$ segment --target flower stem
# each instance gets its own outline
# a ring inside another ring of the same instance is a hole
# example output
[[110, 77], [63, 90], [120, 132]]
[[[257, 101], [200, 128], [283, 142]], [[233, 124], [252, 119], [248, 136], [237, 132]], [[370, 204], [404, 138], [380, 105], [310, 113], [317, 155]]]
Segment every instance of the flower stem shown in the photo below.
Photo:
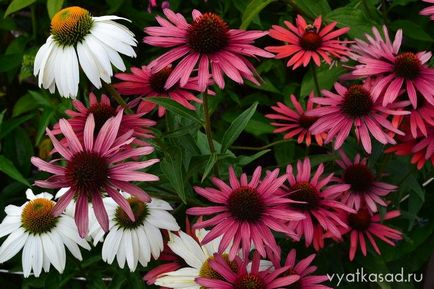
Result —
[[37, 25], [36, 10], [35, 5], [32, 5], [31, 7], [31, 11], [32, 29], [32, 36], [33, 40], [36, 40], [37, 34]]
[[312, 72], [315, 88], [315, 93], [317, 97], [319, 97], [321, 96], [320, 89], [319, 81], [318, 80], [317, 69], [316, 65], [312, 62], [311, 61], [311, 66]]
[[103, 86], [106, 91], [111, 95], [116, 102], [124, 108], [126, 113], [132, 113], [131, 109], [127, 106], [127, 104], [123, 98], [121, 96], [113, 87], [111, 84], [106, 84], [108, 83], [103, 82]]
[[[208, 103], [208, 96], [209, 96], [205, 91], [203, 94], [203, 107], [205, 120], [205, 124], [204, 125], [207, 138], [209, 147], [211, 154], [217, 153], [216, 152], [216, 151], [213, 140], [211, 124], [209, 108]], [[214, 165], [213, 169], [214, 175], [219, 176], [219, 172], [218, 170], [217, 161]]]
[[209, 109], [208, 104], [208, 95], [209, 94], [205, 93], [203, 95], [203, 107], [205, 119], [205, 130], [209, 146], [210, 151], [211, 153], [215, 153], [216, 152], [215, 147], [213, 141], [211, 125]]

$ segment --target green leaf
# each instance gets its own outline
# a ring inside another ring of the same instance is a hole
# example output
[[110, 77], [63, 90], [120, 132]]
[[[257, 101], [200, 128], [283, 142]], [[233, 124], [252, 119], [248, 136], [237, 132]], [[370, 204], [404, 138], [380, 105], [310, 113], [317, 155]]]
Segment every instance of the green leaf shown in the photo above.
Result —
[[63, 6], [64, 0], [47, 0], [47, 8], [50, 19], [60, 10], [61, 10], [62, 6]]
[[[327, 14], [325, 18], [329, 21], [336, 21], [338, 27], [350, 27], [350, 29], [347, 33], [348, 36], [355, 38], [364, 38], [364, 34], [370, 32], [372, 27], [377, 24], [370, 18], [369, 19], [361, 8], [357, 9], [353, 7], [342, 7], [334, 10]], [[342, 38], [346, 36], [344, 35]]]
[[238, 159], [238, 163], [240, 166], [244, 166], [249, 164], [257, 159], [261, 157], [267, 153], [271, 151], [271, 149], [268, 149], [260, 151], [259, 152], [254, 154], [250, 156], [239, 156]]
[[390, 24], [390, 29], [396, 30], [402, 28], [405, 36], [406, 37], [408, 37], [417, 40], [429, 42], [433, 42], [434, 40], [429, 34], [424, 31], [422, 27], [415, 23], [411, 21], [407, 20], [397, 20]]
[[175, 147], [169, 151], [165, 154], [160, 164], [160, 167], [163, 173], [167, 178], [172, 187], [173, 187], [180, 198], [185, 205], [187, 202], [186, 195], [183, 176], [184, 176], [182, 163], [183, 157], [182, 151], [179, 148]]
[[[327, 65], [322, 65], [320, 68], [316, 67], [317, 71], [317, 75], [320, 88], [329, 90], [338, 79], [340, 75], [342, 75], [346, 70], [340, 66], [338, 66], [331, 68]], [[305, 96], [309, 95], [311, 91], [315, 91], [315, 87], [312, 70], [310, 69], [304, 76], [302, 81], [300, 95]]]
[[45, 133], [46, 129], [51, 121], [55, 115], [55, 112], [47, 109], [48, 110], [44, 110], [43, 114], [40, 117], [38, 125], [38, 130], [36, 138], [36, 145], [40, 145], [39, 144]]
[[30, 113], [30, 114], [25, 115], [15, 118], [5, 121], [1, 124], [0, 129], [0, 139], [4, 138], [6, 136], [17, 127], [23, 123], [33, 118], [34, 117], [34, 113]]
[[0, 72], [6, 72], [16, 68], [20, 66], [22, 61], [23, 54], [21, 53], [9, 53], [11, 54], [4, 55], [0, 55]]
[[255, 112], [258, 104], [256, 101], [252, 106], [242, 113], [235, 119], [233, 121], [230, 126], [226, 131], [223, 136], [221, 144], [222, 144], [221, 151], [223, 153], [232, 145], [239, 136], [241, 133], [245, 128]]
[[36, 0], [13, 0], [8, 7], [5, 13], [4, 17], [6, 17], [10, 14], [18, 11], [36, 2]]
[[246, 29], [252, 21], [260, 12], [262, 10], [268, 5], [272, 2], [276, 1], [274, 0], [252, 0], [246, 8], [242, 16], [242, 23], [240, 27], [240, 29]]
[[0, 155], [0, 171], [19, 182], [29, 187], [30, 187], [30, 185], [28, 181], [24, 178], [14, 165], [9, 159], [2, 155]]
[[210, 156], [206, 165], [205, 168], [201, 181], [202, 182], [204, 181], [211, 171], [216, 163], [218, 159], [218, 157], [216, 153], [212, 153]]
[[308, 16], [312, 18], [315, 18], [321, 15], [324, 16], [331, 11], [330, 5], [328, 4], [327, 0], [294, 0], [293, 2], [295, 3], [297, 7], [301, 10]]
[[34, 100], [33, 96], [27, 93], [18, 99], [18, 100], [15, 104], [13, 110], [12, 117], [16, 117], [20, 115], [29, 111], [33, 110], [38, 107], [38, 103]]
[[150, 98], [146, 98], [146, 100], [164, 107], [168, 110], [174, 113], [202, 124], [202, 120], [197, 116], [195, 112], [186, 108], [177, 102], [173, 100], [168, 98], [156, 97], [152, 97]]

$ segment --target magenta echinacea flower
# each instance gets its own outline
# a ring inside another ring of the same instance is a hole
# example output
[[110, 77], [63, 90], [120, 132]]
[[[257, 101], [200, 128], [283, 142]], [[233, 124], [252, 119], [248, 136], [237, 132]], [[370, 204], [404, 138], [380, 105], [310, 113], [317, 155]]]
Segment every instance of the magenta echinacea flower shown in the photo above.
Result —
[[[191, 110], [196, 109], [190, 102], [202, 103], [201, 99], [197, 98], [194, 94], [199, 92], [199, 88], [197, 83], [197, 79], [193, 78], [189, 78], [184, 86], [180, 87], [178, 83], [175, 84], [169, 88], [165, 88], [165, 84], [173, 70], [170, 66], [163, 68], [157, 72], [147, 66], [142, 66], [141, 68], [135, 67], [131, 67], [131, 73], [119, 73], [114, 76], [123, 81], [113, 85], [122, 95], [136, 95], [140, 97], [163, 97], [170, 98]], [[145, 100], [139, 104], [139, 111], [152, 111], [157, 105]], [[158, 114], [161, 118], [165, 113], [165, 108], [159, 105]]]
[[275, 269], [271, 267], [267, 268], [261, 268], [260, 261], [260, 255], [255, 251], [252, 262], [247, 258], [243, 260], [237, 256], [232, 262], [228, 262], [225, 258], [220, 255], [214, 255], [214, 259], [209, 261], [211, 268], [215, 271], [214, 275], [221, 276], [221, 278], [208, 278], [200, 277], [196, 279], [196, 282], [203, 286], [200, 288], [217, 289], [248, 289], [252, 288], [257, 289], [266, 289], [289, 288], [301, 278], [297, 274], [283, 275], [288, 269], [288, 266]]
[[384, 105], [394, 102], [400, 94], [404, 88], [412, 105], [416, 108], [418, 99], [417, 95], [418, 91], [430, 104], [434, 105], [434, 88], [432, 84], [434, 81], [434, 68], [429, 68], [426, 64], [432, 56], [431, 52], [422, 51], [417, 53], [409, 52], [400, 52], [400, 48], [402, 41], [402, 30], [398, 29], [392, 44], [386, 26], [383, 26], [384, 40], [376, 26], [372, 28], [374, 39], [366, 33], [367, 42], [357, 39], [356, 44], [352, 46], [353, 54], [353, 58], [360, 63], [353, 68], [352, 75], [360, 77], [377, 77], [372, 88], [372, 95], [374, 102], [382, 95]]
[[[128, 202], [118, 190], [125, 191], [143, 201], [150, 202], [150, 196], [130, 181], [155, 181], [159, 180], [158, 176], [138, 171], [159, 162], [158, 158], [139, 162], [123, 162], [131, 157], [147, 155], [153, 152], [153, 148], [149, 146], [136, 148], [124, 148], [133, 141], [133, 129], [121, 135], [117, 136], [124, 112], [120, 110], [116, 116], [107, 120], [95, 136], [95, 124], [93, 113], [88, 115], [83, 132], [83, 140], [80, 140], [67, 120], [61, 118], [59, 125], [61, 132], [68, 142], [62, 145], [48, 128], [47, 134], [51, 140], [55, 149], [62, 157], [51, 162], [47, 162], [37, 157], [32, 157], [31, 162], [42, 171], [48, 172], [54, 175], [45, 180], [34, 181], [36, 185], [45, 188], [55, 189], [60, 188], [69, 188], [67, 192], [60, 198], [53, 209], [53, 213], [56, 217], [61, 214], [72, 200], [76, 198], [75, 219], [81, 238], [88, 234], [88, 201], [92, 202], [95, 215], [102, 228], [107, 232], [109, 225], [108, 216], [101, 197], [106, 193], [124, 210], [131, 220], [134, 220], [134, 215]], [[61, 166], [62, 162], [66, 166]]]
[[255, 76], [256, 72], [253, 66], [245, 57], [272, 57], [274, 55], [252, 45], [255, 40], [267, 34], [267, 32], [259, 31], [248, 31], [237, 29], [229, 29], [227, 23], [219, 16], [213, 13], [207, 13], [203, 14], [197, 10], [192, 10], [193, 21], [190, 25], [183, 16], [168, 9], [163, 9], [167, 20], [157, 15], [156, 19], [160, 25], [156, 27], [147, 27], [143, 30], [150, 36], [144, 36], [144, 43], [154, 46], [172, 49], [154, 60], [149, 66], [158, 71], [179, 60], [165, 84], [166, 90], [179, 82], [181, 87], [186, 85], [194, 69], [197, 68], [197, 81], [200, 91], [205, 91], [209, 83], [210, 78], [221, 88], [225, 87], [224, 74], [241, 85], [246, 79], [258, 84]]
[[285, 133], [284, 139], [297, 138], [297, 142], [301, 143], [305, 141], [307, 146], [310, 146], [312, 141], [312, 137], [314, 137], [318, 145], [322, 146], [323, 142], [326, 137], [326, 133], [312, 134], [309, 130], [312, 124], [319, 118], [305, 115], [305, 112], [312, 110], [314, 108], [314, 104], [312, 101], [313, 93], [311, 93], [307, 102], [305, 111], [294, 95], [290, 95], [291, 102], [295, 109], [295, 110], [280, 102], [277, 102], [277, 106], [271, 106], [275, 113], [264, 115], [271, 120], [275, 120], [271, 124], [277, 128], [272, 132], [277, 133]]
[[193, 227], [198, 228], [213, 227], [201, 243], [205, 244], [218, 237], [223, 236], [219, 246], [219, 254], [230, 246], [229, 256], [232, 260], [241, 248], [243, 256], [247, 256], [253, 244], [262, 256], [266, 256], [266, 247], [277, 253], [279, 248], [273, 235], [272, 230], [284, 233], [295, 239], [299, 239], [287, 228], [286, 223], [290, 220], [294, 221], [304, 219], [303, 215], [290, 210], [287, 204], [289, 200], [277, 192], [279, 188], [286, 180], [286, 176], [278, 176], [280, 170], [276, 169], [269, 173], [261, 181], [261, 167], [256, 168], [250, 181], [245, 173], [238, 179], [232, 167], [229, 167], [229, 185], [217, 178], [212, 178], [212, 182], [217, 188], [206, 187], [208, 188], [194, 187], [196, 193], [218, 205], [206, 207], [195, 207], [187, 210], [187, 214], [203, 216], [216, 215], [210, 219], [197, 222]]
[[353, 127], [357, 138], [362, 143], [363, 147], [368, 154], [372, 151], [371, 135], [382, 144], [390, 143], [395, 144], [395, 140], [387, 133], [390, 131], [401, 135], [405, 134], [393, 126], [387, 118], [390, 115], [405, 115], [409, 112], [400, 110], [397, 107], [407, 106], [406, 102], [399, 103], [389, 107], [383, 105], [372, 97], [370, 87], [367, 81], [364, 85], [354, 84], [347, 88], [337, 82], [334, 86], [336, 93], [326, 90], [322, 90], [323, 97], [312, 98], [314, 102], [323, 106], [307, 112], [307, 116], [315, 116], [320, 118], [311, 126], [311, 133], [316, 134], [323, 132], [327, 132], [326, 144], [335, 139], [334, 148], [336, 150], [340, 148], [349, 135]]
[[322, 17], [320, 16], [314, 20], [313, 24], [307, 24], [304, 18], [299, 14], [296, 19], [296, 27], [288, 21], [283, 21], [287, 28], [282, 27], [277, 25], [273, 25], [269, 32], [269, 36], [275, 39], [285, 42], [285, 45], [277, 46], [270, 46], [265, 48], [266, 50], [277, 54], [275, 57], [279, 59], [289, 57], [290, 58], [286, 65], [295, 69], [302, 65], [306, 67], [312, 60], [319, 67], [321, 63], [321, 57], [329, 66], [332, 62], [332, 57], [339, 59], [349, 54], [349, 48], [344, 44], [351, 43], [350, 41], [341, 41], [336, 38], [343, 35], [351, 29], [347, 27], [334, 30], [338, 22], [334, 22], [322, 27]]
[[431, 20], [434, 20], [434, 0], [421, 0], [424, 2], [432, 4], [432, 5], [425, 8], [420, 11], [420, 15], [429, 16]]
[[289, 203], [291, 209], [304, 215], [305, 219], [289, 222], [289, 229], [304, 237], [306, 247], [311, 245], [313, 241], [318, 245], [323, 245], [322, 240], [314, 240], [314, 238], [322, 238], [325, 230], [338, 239], [341, 235], [339, 227], [347, 228], [347, 224], [339, 218], [338, 214], [341, 210], [351, 212], [355, 211], [338, 200], [339, 196], [351, 187], [346, 184], [340, 184], [330, 185], [330, 181], [332, 180], [333, 174], [323, 178], [324, 169], [324, 165], [320, 164], [312, 177], [311, 174], [311, 164], [309, 159], [305, 157], [304, 161], [297, 161], [297, 175], [294, 174], [292, 165], [288, 165], [287, 170], [287, 176], [289, 183], [289, 187], [282, 189], [281, 193], [288, 198], [299, 203]]
[[[282, 274], [287, 275], [296, 275], [300, 276], [300, 279], [287, 288], [302, 289], [333, 289], [330, 287], [320, 284], [330, 280], [326, 275], [312, 275], [318, 268], [312, 264], [316, 256], [314, 253], [305, 258], [297, 262], [296, 258], [297, 254], [296, 250], [292, 249], [288, 254], [285, 262], [283, 266], [288, 269]], [[276, 257], [272, 259], [273, 264], [275, 268], [281, 268], [281, 256], [273, 256]]]
[[[70, 117], [67, 121], [71, 126], [74, 132], [77, 136], [79, 140], [83, 141], [84, 128], [89, 115], [93, 114], [95, 125], [95, 133], [97, 134], [108, 119], [115, 117], [122, 108], [121, 106], [112, 106], [110, 100], [106, 95], [102, 95], [99, 102], [94, 93], [90, 93], [89, 98], [89, 107], [85, 106], [80, 100], [73, 100], [72, 103], [74, 110], [66, 110], [66, 114]], [[156, 122], [150, 119], [144, 118], [145, 113], [140, 112], [138, 113], [123, 114], [118, 131], [119, 136], [124, 134], [133, 129], [134, 144], [142, 146], [149, 144], [144, 140], [154, 137], [153, 132], [148, 128], [156, 124]], [[62, 134], [58, 122], [52, 130], [53, 135]], [[64, 139], [60, 141], [63, 144], [66, 140]]]
[[382, 220], [389, 220], [400, 216], [400, 211], [398, 210], [388, 212], [383, 217], [377, 214], [371, 217], [371, 213], [366, 208], [362, 208], [356, 212], [358, 213], [348, 214], [347, 219], [350, 228], [345, 233], [350, 234], [350, 243], [349, 260], [354, 260], [356, 253], [359, 247], [365, 257], [367, 254], [367, 246], [366, 237], [372, 246], [377, 254], [381, 255], [381, 252], [374, 238], [374, 236], [383, 241], [391, 246], [395, 246], [397, 241], [402, 240], [402, 233], [399, 231], [391, 228], [382, 224]]
[[382, 198], [386, 196], [391, 192], [396, 190], [398, 188], [393, 185], [378, 181], [374, 172], [368, 167], [367, 158], [363, 158], [357, 153], [352, 162], [342, 149], [339, 152], [341, 159], [336, 161], [339, 166], [343, 169], [341, 176], [335, 179], [340, 183], [347, 184], [351, 187], [340, 196], [343, 203], [352, 208], [358, 210], [362, 207], [366, 206], [371, 213], [374, 213], [378, 211], [377, 205], [380, 205], [386, 207], [386, 203]]

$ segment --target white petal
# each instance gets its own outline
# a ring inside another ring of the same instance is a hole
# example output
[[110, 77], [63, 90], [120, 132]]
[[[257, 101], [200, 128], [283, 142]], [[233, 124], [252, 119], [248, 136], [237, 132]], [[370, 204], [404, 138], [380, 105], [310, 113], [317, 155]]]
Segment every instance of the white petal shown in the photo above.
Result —
[[35, 251], [34, 240], [36, 238], [31, 235], [29, 235], [23, 249], [22, 256], [22, 264], [24, 277], [27, 278], [30, 274], [33, 263], [33, 256]]
[[155, 198], [152, 198], [151, 203], [147, 204], [148, 207], [153, 209], [168, 210], [173, 210], [169, 203], [163, 200]]
[[203, 253], [202, 249], [192, 237], [188, 235], [181, 231], [179, 232], [180, 236], [179, 237], [173, 234], [174, 233], [169, 233], [170, 237], [170, 242], [169, 240], [168, 245], [173, 252], [185, 260], [188, 265], [195, 268], [200, 268], [207, 258]]
[[96, 88], [101, 88], [101, 82], [99, 76], [98, 68], [93, 58], [93, 56], [86, 44], [87, 43], [83, 42], [77, 45], [77, 51], [79, 59], [80, 65], [82, 68], [87, 77], [92, 83]]
[[105, 81], [106, 83], [110, 83], [111, 81], [111, 77], [113, 73], [110, 61], [104, 49], [98, 42], [93, 35], [89, 34], [90, 35], [87, 35], [84, 41], [89, 48], [93, 56], [99, 72], [99, 77]]
[[151, 250], [148, 238], [145, 232], [145, 230], [143, 226], [141, 226], [137, 229], [137, 233], [138, 241], [140, 245], [139, 260], [142, 266], [146, 267], [151, 258]]
[[122, 245], [125, 249], [126, 255], [127, 264], [130, 269], [132, 273], [135, 269], [137, 265], [137, 258], [135, 261], [135, 256], [136, 254], [132, 238], [132, 232], [129, 230], [124, 230], [124, 233]]
[[125, 55], [132, 57], [136, 57], [136, 54], [133, 48], [129, 45], [117, 39], [112, 37], [112, 35], [108, 32], [99, 30], [96, 32], [92, 32], [91, 30], [92, 35], [97, 38], [108, 46], [117, 51]]
[[57, 247], [52, 240], [48, 234], [42, 234], [41, 237], [44, 250], [44, 252], [48, 258], [49, 262], [60, 272], [62, 271], [62, 266], [60, 257], [58, 251]]
[[164, 246], [162, 235], [158, 228], [157, 228], [153, 226], [147, 222], [145, 222], [144, 225], [148, 238], [149, 238], [152, 256], [156, 259], [159, 257], [161, 251], [163, 250]]
[[21, 216], [22, 210], [22, 208], [14, 205], [9, 205], [5, 207], [5, 213], [10, 216]]
[[34, 236], [34, 250], [33, 271], [35, 276], [39, 276], [42, 270], [43, 264], [43, 247], [40, 236], [36, 236], [35, 238]]
[[116, 227], [108, 233], [103, 245], [102, 250], [102, 259], [108, 263], [110, 264], [113, 262], [114, 258], [118, 251], [121, 240], [122, 233], [118, 232], [118, 228]]
[[[125, 263], [126, 259], [126, 247], [121, 245], [120, 245], [117, 253], [116, 256], [117, 261], [120, 268], [124, 268]], [[124, 237], [124, 229], [123, 231], [122, 229], [117, 232], [117, 235], [119, 235], [119, 238], [122, 245], [125, 242]]]
[[29, 234], [25, 232], [24, 232], [23, 228], [20, 228], [13, 232], [12, 232], [4, 242], [0, 248], [0, 263], [3, 263], [11, 258], [17, 254], [23, 247], [27, 239]]
[[177, 223], [175, 218], [169, 213], [165, 211], [156, 209], [151, 209], [149, 214], [146, 219], [146, 221], [159, 228], [173, 231], [177, 231], [181, 229], [180, 228]]

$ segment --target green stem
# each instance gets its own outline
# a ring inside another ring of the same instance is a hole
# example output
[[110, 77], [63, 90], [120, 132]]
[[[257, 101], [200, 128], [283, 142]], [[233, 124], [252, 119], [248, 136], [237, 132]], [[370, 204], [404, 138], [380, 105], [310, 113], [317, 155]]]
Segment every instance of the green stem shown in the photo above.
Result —
[[[205, 93], [203, 93], [203, 106], [205, 121], [205, 130], [208, 142], [209, 147], [211, 154], [217, 153], [216, 152], [216, 151], [213, 140], [211, 124], [209, 108], [208, 101], [208, 95], [205, 91]], [[219, 175], [218, 167], [217, 162], [214, 165], [213, 169], [214, 175], [218, 177]]]
[[35, 5], [32, 5], [31, 8], [31, 12], [32, 28], [32, 36], [33, 40], [36, 40], [37, 34], [37, 25], [36, 14], [36, 10]]
[[316, 96], [319, 97], [321, 96], [319, 81], [318, 80], [317, 69], [316, 65], [312, 62], [311, 61], [311, 66], [313, 78], [314, 79], [315, 91]]
[[121, 96], [113, 87], [111, 84], [106, 84], [108, 83], [103, 82], [103, 86], [106, 91], [114, 98], [116, 102], [124, 108], [126, 113], [132, 113], [131, 109], [129, 108], [128, 108], [127, 104], [123, 98]]
[[259, 147], [240, 146], [231, 146], [231, 149], [242, 150], [260, 151], [275, 146], [275, 145], [292, 141], [294, 140], [288, 139], [281, 139], [283, 140], [276, 141], [266, 145]]
[[209, 109], [208, 104], [208, 95], [209, 94], [205, 93], [203, 95], [203, 105], [205, 120], [205, 130], [209, 146], [210, 151], [211, 153], [215, 153], [216, 151], [213, 141], [211, 125]]
[[388, 1], [384, 0], [382, 2], [382, 13], [385, 24], [388, 24], [389, 22], [388, 15], [387, 6], [387, 2]]

